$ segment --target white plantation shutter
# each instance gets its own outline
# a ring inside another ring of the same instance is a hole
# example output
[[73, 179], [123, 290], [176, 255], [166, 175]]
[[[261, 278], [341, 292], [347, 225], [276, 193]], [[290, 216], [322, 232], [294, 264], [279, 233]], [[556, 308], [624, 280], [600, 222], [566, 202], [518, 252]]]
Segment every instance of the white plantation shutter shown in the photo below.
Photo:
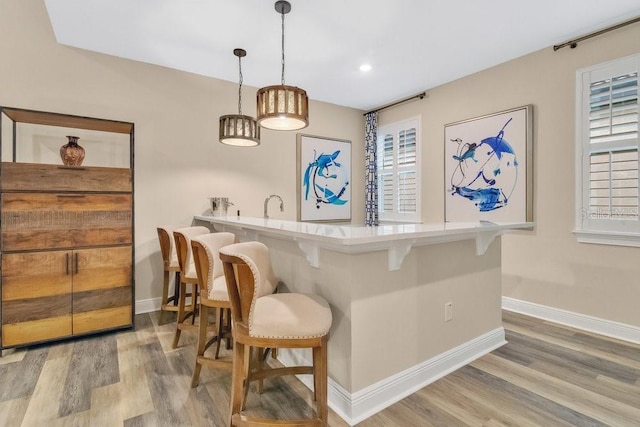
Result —
[[394, 138], [391, 134], [380, 132], [380, 129], [378, 132], [379, 137], [377, 145], [378, 184], [378, 206], [379, 214], [393, 212], [394, 196], [394, 190], [392, 170], [393, 168], [393, 142]]
[[640, 220], [638, 208], [640, 199], [639, 171], [639, 82], [640, 54], [627, 58], [578, 71], [578, 93], [577, 98], [581, 112], [578, 117], [579, 121], [578, 147], [582, 164], [579, 184], [582, 188], [579, 195], [580, 213], [577, 223], [578, 232], [609, 232], [620, 235], [638, 235], [638, 244], [640, 245]]
[[634, 150], [612, 151], [603, 153], [591, 154], [590, 159], [590, 184], [589, 207], [590, 216], [596, 218], [600, 217], [606, 219], [638, 219], [638, 149]]
[[415, 166], [416, 158], [416, 127], [409, 128], [411, 129], [401, 130], [398, 134], [398, 166], [402, 167], [405, 166]]
[[415, 168], [416, 166], [416, 127], [411, 128], [400, 131], [398, 135], [398, 205], [397, 209], [399, 213], [406, 213], [411, 214], [416, 212], [417, 185]]
[[417, 209], [416, 199], [417, 197], [417, 184], [415, 171], [398, 172], [398, 212], [403, 213], [415, 213]]
[[378, 152], [377, 157], [378, 165], [378, 169], [386, 170], [390, 170], [393, 166], [393, 135], [389, 134], [382, 134], [382, 141], [378, 143]]
[[380, 174], [379, 177], [379, 183], [378, 188], [380, 193], [378, 198], [379, 208], [379, 213], [393, 213], [394, 199], [393, 176], [392, 174]]
[[420, 198], [419, 187], [419, 118], [413, 119], [380, 127], [378, 131], [378, 193], [379, 215], [381, 220], [416, 222], [419, 221], [419, 202]]
[[590, 83], [589, 113], [590, 143], [595, 144], [638, 139], [638, 72], [633, 72]]

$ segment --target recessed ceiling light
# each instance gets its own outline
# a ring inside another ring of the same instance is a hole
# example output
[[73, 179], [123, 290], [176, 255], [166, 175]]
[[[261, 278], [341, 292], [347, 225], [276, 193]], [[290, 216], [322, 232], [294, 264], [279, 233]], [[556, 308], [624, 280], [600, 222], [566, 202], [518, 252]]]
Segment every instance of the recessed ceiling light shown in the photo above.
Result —
[[371, 70], [372, 68], [370, 64], [365, 64], [367, 63], [363, 64], [359, 67], [360, 71], [367, 72]]

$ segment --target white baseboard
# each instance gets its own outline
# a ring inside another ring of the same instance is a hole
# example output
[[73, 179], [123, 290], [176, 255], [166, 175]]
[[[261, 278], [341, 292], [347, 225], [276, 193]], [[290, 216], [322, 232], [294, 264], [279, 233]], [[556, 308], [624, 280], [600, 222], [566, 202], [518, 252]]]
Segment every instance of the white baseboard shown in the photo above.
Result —
[[159, 298], [155, 298], [140, 300], [135, 300], [135, 313], [138, 314], [146, 313], [160, 310], [162, 298], [158, 297]]
[[[328, 402], [330, 407], [351, 426], [361, 422], [371, 416], [429, 384], [501, 346], [506, 344], [504, 328], [500, 327], [493, 330], [448, 351], [358, 391], [350, 393], [330, 378], [328, 386]], [[279, 360], [286, 366], [309, 362], [304, 360], [300, 352], [288, 351], [279, 351]], [[312, 388], [312, 377], [306, 375], [299, 377], [307, 387]]]
[[630, 342], [640, 344], [640, 328], [638, 327], [582, 314], [551, 307], [502, 296], [502, 308], [506, 310], [515, 312], [561, 324], [575, 328]]

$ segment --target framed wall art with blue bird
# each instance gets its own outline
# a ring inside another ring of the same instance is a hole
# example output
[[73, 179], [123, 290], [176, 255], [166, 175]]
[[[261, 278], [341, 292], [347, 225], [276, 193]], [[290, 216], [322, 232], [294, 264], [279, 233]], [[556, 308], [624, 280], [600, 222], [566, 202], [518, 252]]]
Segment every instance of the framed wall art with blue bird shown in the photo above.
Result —
[[351, 217], [351, 141], [311, 135], [297, 134], [297, 197], [298, 221], [349, 221]]

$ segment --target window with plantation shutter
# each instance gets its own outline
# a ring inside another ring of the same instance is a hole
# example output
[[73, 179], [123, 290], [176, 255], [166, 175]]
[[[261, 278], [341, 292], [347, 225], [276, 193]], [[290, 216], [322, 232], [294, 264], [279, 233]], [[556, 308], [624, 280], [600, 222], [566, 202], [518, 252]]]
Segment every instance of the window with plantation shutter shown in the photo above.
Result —
[[639, 123], [640, 111], [638, 98], [639, 88], [640, 54], [581, 70], [577, 74], [577, 156], [581, 165], [578, 169], [577, 192], [578, 212], [576, 219], [576, 234], [581, 242], [640, 246], [640, 224], [639, 207], [640, 203], [639, 168]]
[[393, 221], [420, 222], [419, 160], [420, 122], [419, 118], [412, 119], [383, 126], [378, 129], [377, 154], [378, 189], [378, 207], [380, 220]]

